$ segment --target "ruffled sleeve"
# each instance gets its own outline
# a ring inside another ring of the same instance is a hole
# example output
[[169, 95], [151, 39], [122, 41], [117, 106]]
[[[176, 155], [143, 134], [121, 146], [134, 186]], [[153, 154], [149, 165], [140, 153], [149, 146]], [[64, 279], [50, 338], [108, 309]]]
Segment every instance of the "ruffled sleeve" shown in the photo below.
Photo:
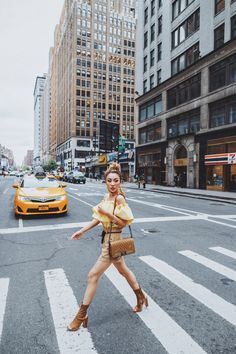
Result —
[[105, 223], [110, 222], [109, 218], [106, 216], [100, 213], [99, 214], [98, 207], [96, 206], [92, 208], [92, 213], [93, 211], [92, 218], [97, 220], [103, 223]]
[[134, 218], [131, 210], [127, 203], [123, 204], [121, 204], [116, 206], [114, 214], [121, 219], [127, 221], [127, 225], [130, 225], [132, 222]]

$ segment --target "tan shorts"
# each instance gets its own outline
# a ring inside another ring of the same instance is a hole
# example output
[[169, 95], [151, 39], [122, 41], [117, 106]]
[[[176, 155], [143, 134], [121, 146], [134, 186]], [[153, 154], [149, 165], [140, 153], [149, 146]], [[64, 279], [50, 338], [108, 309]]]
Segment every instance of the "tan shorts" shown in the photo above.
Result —
[[[110, 257], [109, 252], [109, 233], [106, 233], [104, 239], [104, 241], [102, 245], [102, 252], [98, 259], [99, 260], [105, 262], [114, 262], [112, 263], [119, 261], [123, 257], [119, 257], [115, 258], [116, 259]], [[110, 239], [111, 241], [115, 241], [121, 239], [121, 233], [112, 233]]]

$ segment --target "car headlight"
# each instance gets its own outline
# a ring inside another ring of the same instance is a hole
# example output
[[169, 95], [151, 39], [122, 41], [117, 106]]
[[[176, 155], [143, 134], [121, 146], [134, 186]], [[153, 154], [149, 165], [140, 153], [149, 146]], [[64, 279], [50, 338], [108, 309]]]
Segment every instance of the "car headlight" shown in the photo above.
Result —
[[62, 200], [66, 199], [66, 195], [63, 195], [55, 197], [55, 200], [59, 201]]
[[22, 196], [18, 196], [18, 199], [22, 201], [30, 201], [30, 198], [28, 197]]

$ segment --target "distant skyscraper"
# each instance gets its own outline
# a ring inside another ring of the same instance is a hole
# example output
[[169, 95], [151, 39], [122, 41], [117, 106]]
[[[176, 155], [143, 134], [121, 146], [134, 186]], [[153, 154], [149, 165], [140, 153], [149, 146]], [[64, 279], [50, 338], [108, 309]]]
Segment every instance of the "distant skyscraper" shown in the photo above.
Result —
[[36, 79], [33, 96], [34, 94], [34, 164], [38, 164], [41, 162], [42, 146], [42, 142], [41, 144], [42, 138], [42, 97], [44, 90], [45, 82], [46, 78], [45, 76], [39, 77], [39, 75]]
[[67, 168], [82, 167], [85, 163], [85, 157], [94, 150], [98, 137], [100, 118], [119, 123], [121, 132], [131, 144], [135, 142], [135, 114], [134, 109], [135, 65], [135, 1], [131, 0], [116, 1], [106, 0], [83, 1], [79, 0], [66, 0], [64, 5], [59, 24], [55, 29], [54, 47], [51, 51], [51, 123], [50, 142], [51, 152], [56, 148], [57, 162]]

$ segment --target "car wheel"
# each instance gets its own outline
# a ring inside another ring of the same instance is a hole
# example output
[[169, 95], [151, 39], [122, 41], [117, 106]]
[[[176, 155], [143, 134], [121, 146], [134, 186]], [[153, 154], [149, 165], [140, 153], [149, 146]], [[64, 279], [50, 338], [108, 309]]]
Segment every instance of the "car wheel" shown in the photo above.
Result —
[[85, 182], [84, 180], [83, 184], [87, 183]]

